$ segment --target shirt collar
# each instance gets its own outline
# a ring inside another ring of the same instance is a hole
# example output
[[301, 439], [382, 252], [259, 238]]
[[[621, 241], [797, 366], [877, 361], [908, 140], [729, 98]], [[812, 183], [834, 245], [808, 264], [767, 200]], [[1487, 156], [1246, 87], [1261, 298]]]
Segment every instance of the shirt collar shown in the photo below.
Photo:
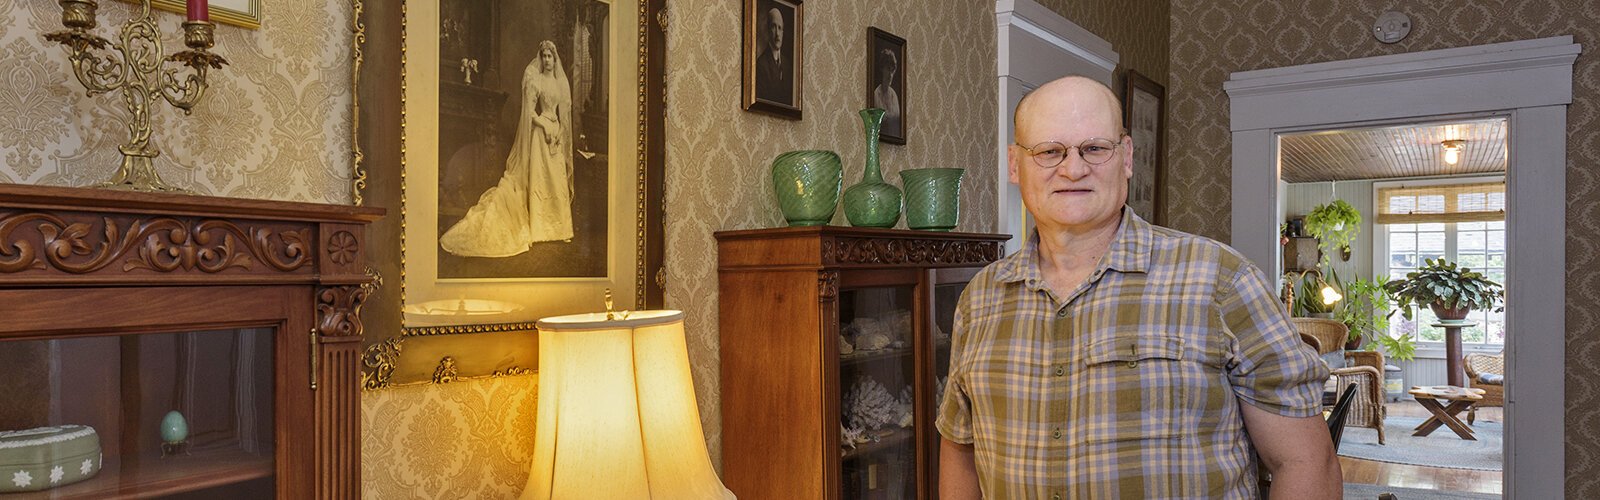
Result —
[[[1120, 226], [1111, 243], [1106, 257], [1102, 259], [1101, 267], [1127, 273], [1148, 271], [1153, 245], [1153, 226], [1133, 212], [1130, 208], [1123, 207]], [[1035, 228], [1030, 232], [1021, 249], [1002, 261], [996, 275], [998, 282], [1026, 282], [1033, 286], [1042, 287], [1042, 276], [1038, 263], [1039, 236]]]

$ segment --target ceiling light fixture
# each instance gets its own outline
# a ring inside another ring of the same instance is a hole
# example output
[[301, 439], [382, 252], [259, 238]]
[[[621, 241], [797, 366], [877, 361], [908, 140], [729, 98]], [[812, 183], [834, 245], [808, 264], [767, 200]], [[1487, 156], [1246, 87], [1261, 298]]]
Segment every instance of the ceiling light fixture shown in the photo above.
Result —
[[1458, 163], [1461, 151], [1466, 141], [1462, 140], [1446, 140], [1441, 143], [1444, 150], [1444, 162], [1450, 165], [1454, 165]]

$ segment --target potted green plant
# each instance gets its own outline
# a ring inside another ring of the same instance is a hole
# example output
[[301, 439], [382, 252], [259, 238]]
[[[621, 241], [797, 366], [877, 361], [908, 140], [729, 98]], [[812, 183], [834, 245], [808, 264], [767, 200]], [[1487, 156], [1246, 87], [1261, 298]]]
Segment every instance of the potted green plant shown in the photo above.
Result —
[[1323, 286], [1332, 286], [1337, 293], [1338, 288], [1323, 281], [1314, 272], [1307, 272], [1300, 275], [1299, 282], [1292, 306], [1291, 315], [1297, 317], [1333, 318], [1336, 303], [1327, 303], [1322, 293]]
[[1492, 307], [1497, 312], [1504, 309], [1500, 306], [1505, 291], [1501, 284], [1488, 279], [1481, 273], [1442, 259], [1427, 259], [1424, 266], [1413, 272], [1407, 273], [1406, 279], [1389, 281], [1384, 288], [1396, 297], [1398, 305], [1407, 319], [1413, 318], [1412, 305], [1428, 305], [1439, 319], [1448, 321], [1464, 319], [1471, 310], [1484, 310]]
[[1378, 277], [1373, 280], [1357, 279], [1341, 283], [1344, 293], [1343, 298], [1334, 311], [1335, 317], [1349, 328], [1349, 337], [1346, 345], [1346, 349], [1356, 349], [1360, 347], [1363, 338], [1374, 338], [1387, 333], [1389, 326], [1389, 318], [1393, 315], [1392, 302], [1389, 292], [1384, 288], [1385, 278]]
[[1325, 265], [1328, 261], [1328, 254], [1337, 249], [1348, 258], [1349, 245], [1360, 232], [1361, 214], [1352, 206], [1343, 200], [1335, 200], [1330, 203], [1319, 205], [1304, 217], [1304, 229], [1310, 235], [1317, 238], [1319, 247], [1324, 252], [1323, 261]]

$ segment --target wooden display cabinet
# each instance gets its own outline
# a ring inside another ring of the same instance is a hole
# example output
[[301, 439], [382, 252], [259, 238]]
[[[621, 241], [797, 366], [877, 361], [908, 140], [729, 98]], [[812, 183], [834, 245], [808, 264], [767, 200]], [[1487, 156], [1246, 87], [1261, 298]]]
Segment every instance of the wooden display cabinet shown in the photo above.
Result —
[[[364, 228], [383, 213], [382, 209], [150, 193], [0, 184], [0, 402], [0, 431], [79, 423], [96, 429], [101, 453], [93, 477], [35, 492], [0, 493], [0, 500], [51, 498], [207, 498], [354, 499], [360, 497], [359, 364], [362, 328], [358, 313], [372, 281], [364, 270]], [[188, 425], [183, 445], [165, 445], [160, 425], [168, 411], [180, 411]], [[7, 481], [47, 481], [2, 470]]]
[[724, 483], [742, 499], [924, 499], [936, 497], [938, 435], [933, 423], [948, 364], [954, 308], [967, 282], [984, 266], [1000, 258], [1007, 236], [825, 226], [718, 232], [723, 472]]

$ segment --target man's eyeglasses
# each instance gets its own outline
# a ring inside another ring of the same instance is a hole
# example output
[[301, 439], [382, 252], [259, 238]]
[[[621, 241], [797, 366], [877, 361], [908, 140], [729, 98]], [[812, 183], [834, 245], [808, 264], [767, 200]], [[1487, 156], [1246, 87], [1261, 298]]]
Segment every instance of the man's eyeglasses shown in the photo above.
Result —
[[1016, 144], [1021, 148], [1032, 158], [1035, 164], [1042, 168], [1054, 168], [1060, 164], [1066, 159], [1069, 149], [1076, 149], [1079, 156], [1089, 165], [1098, 165], [1104, 163], [1112, 158], [1121, 143], [1102, 138], [1091, 138], [1075, 146], [1070, 147], [1055, 141], [1042, 142], [1031, 147]]

